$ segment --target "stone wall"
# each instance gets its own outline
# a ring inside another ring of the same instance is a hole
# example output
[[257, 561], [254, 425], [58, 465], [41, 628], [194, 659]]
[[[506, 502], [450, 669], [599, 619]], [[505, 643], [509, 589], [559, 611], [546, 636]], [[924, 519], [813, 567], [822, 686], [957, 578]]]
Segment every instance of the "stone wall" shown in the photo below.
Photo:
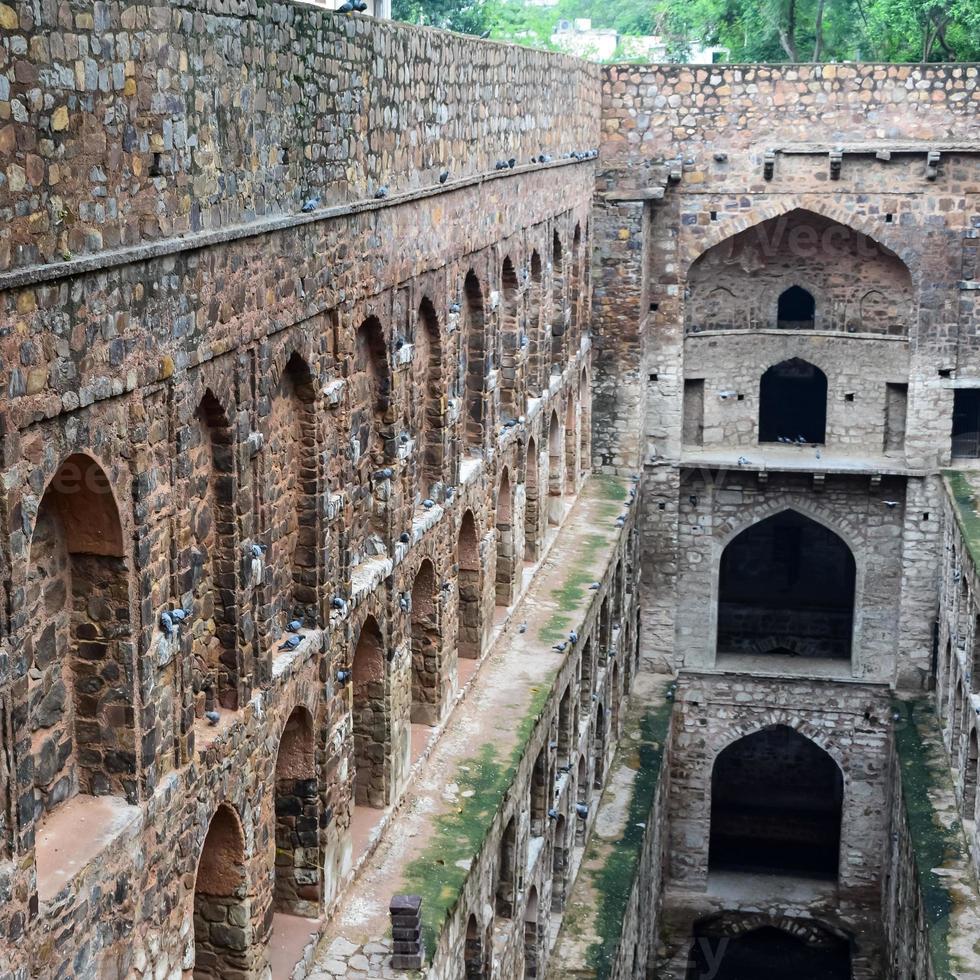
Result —
[[[687, 460], [713, 474], [744, 457], [746, 468], [806, 470], [822, 480], [838, 468], [857, 469], [871, 478], [871, 488], [856, 510], [871, 512], [906, 495], [900, 564], [891, 576], [890, 616], [898, 616], [898, 651], [867, 656], [907, 688], [927, 684], [938, 548], [937, 482], [919, 478], [950, 458], [950, 419], [954, 389], [976, 385], [978, 375], [969, 260], [979, 230], [969, 202], [980, 177], [980, 157], [972, 140], [980, 99], [980, 70], [975, 66], [623, 66], [603, 69], [602, 140], [596, 186], [595, 229], [601, 229], [594, 265], [596, 460], [607, 467], [646, 466], [649, 494], [643, 548], [651, 574], [646, 578], [644, 648], [652, 664], [672, 659], [676, 607], [686, 599], [676, 580], [678, 538], [685, 534], [677, 504], [696, 494], [676, 467]], [[761, 378], [768, 367], [787, 361], [813, 364], [827, 375], [826, 432], [819, 450], [759, 442]], [[779, 323], [778, 294], [792, 285], [808, 291], [816, 302], [814, 322]], [[891, 473], [901, 477], [885, 495], [878, 488]]]
[[[458, 690], [457, 657], [484, 651], [496, 601], [505, 602], [546, 535], [549, 493], [562, 515], [589, 469], [589, 336], [591, 163], [566, 157], [597, 142], [595, 68], [568, 59], [285, 4], [83, 5], [49, 12], [18, 3], [2, 9], [11, 59], [0, 71], [0, 145], [4, 150], [2, 258], [0, 364], [3, 483], [0, 570], [8, 598], [0, 612], [0, 945], [16, 977], [143, 975], [191, 970], [197, 932], [203, 967], [262, 976], [274, 912], [321, 914], [336, 903], [352, 872], [351, 812], [355, 802], [381, 811], [399, 800], [411, 772], [411, 724], [441, 725]], [[239, 827], [240, 845], [218, 861], [242, 873], [219, 893], [200, 888], [196, 868], [216, 812]], [[79, 867], [63, 868], [64, 836], [70, 826], [105, 828], [75, 840]], [[371, 632], [375, 657], [366, 683], [354, 654]], [[507, 121], [484, 112], [489, 101], [506, 106]], [[501, 510], [500, 487], [510, 486], [510, 518]]]
[[0, 76], [0, 146], [6, 161], [0, 201], [8, 216], [0, 241], [0, 270], [55, 263], [120, 247], [142, 247], [176, 236], [229, 228], [278, 215], [295, 215], [306, 201], [317, 198], [321, 207], [358, 201], [386, 187], [391, 194], [435, 186], [440, 173], [449, 170], [452, 180], [473, 179], [512, 158], [523, 165], [543, 153], [555, 157], [598, 144], [598, 68], [585, 62], [513, 46], [482, 44], [458, 34], [406, 28], [366, 18], [347, 18], [307, 5], [236, 0], [221, 4], [191, 0], [177, 4], [77, 3], [60, 10], [13, 2], [4, 24], [11, 50]]

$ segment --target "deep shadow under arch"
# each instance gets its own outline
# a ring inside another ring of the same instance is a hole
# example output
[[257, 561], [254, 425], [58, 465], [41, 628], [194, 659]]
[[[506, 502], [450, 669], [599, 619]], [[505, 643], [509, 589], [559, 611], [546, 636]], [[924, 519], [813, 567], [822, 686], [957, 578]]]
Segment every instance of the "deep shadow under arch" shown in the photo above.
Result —
[[851, 980], [850, 947], [846, 940], [830, 935], [818, 942], [807, 942], [803, 937], [772, 926], [763, 926], [735, 936], [696, 932], [689, 959], [687, 980], [798, 980]]
[[855, 597], [856, 569], [854, 557], [847, 544], [830, 529], [796, 511], [788, 509], [748, 527], [729, 542], [722, 555], [719, 572], [717, 654], [790, 654], [803, 657], [850, 659], [851, 653]]
[[799, 358], [792, 358], [771, 367], [761, 376], [759, 394], [759, 420], [758, 439], [760, 443], [787, 441], [803, 444], [824, 444], [826, 435], [827, 377], [821, 369]]
[[712, 772], [709, 872], [726, 871], [772, 874], [789, 874], [836, 880], [838, 871], [843, 791], [843, 774], [833, 758], [812, 741], [786, 725], [774, 725], [738, 739], [717, 755]]

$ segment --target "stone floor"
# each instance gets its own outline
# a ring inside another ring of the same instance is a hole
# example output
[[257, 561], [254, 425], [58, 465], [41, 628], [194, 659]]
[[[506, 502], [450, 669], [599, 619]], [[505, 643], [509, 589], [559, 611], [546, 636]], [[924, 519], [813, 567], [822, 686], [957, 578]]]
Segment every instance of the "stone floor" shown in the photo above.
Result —
[[[438, 816], [457, 805], [459, 773], [474, 757], [475, 746], [492, 742], [501, 757], [514, 749], [517, 735], [515, 719], [521, 719], [532, 702], [534, 689], [551, 682], [565, 654], [556, 652], [539, 634], [559, 607], [555, 594], [567, 583], [569, 572], [586, 552], [585, 538], [598, 534], [607, 539], [594, 558], [597, 578], [605, 567], [620, 532], [614, 521], [621, 505], [610, 506], [609, 492], [587, 485], [563, 522], [532, 580], [531, 569], [525, 569], [524, 582], [531, 585], [506, 617], [496, 616], [494, 640], [482, 662], [468, 661], [464, 670], [476, 670], [448, 725], [443, 728], [398, 809], [382, 830], [377, 844], [344, 896], [338, 913], [326, 924], [308, 977], [318, 980], [402, 977], [406, 974], [390, 970], [388, 906], [391, 896], [402, 890], [403, 868], [423, 854], [433, 836]], [[583, 610], [591, 597], [583, 596]], [[526, 622], [523, 633], [516, 627]]]

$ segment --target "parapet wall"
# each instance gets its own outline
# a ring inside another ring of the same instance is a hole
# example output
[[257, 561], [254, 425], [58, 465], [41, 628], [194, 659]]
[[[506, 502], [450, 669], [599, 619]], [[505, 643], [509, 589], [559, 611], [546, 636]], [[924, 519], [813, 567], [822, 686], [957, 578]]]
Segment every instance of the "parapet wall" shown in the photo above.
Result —
[[197, 0], [143, 5], [114, 1], [55, 5], [11, 4], [13, 23], [4, 23], [13, 56], [0, 71], [0, 214], [0, 271], [252, 221], [257, 216], [296, 212], [307, 198], [319, 197], [321, 207], [371, 196], [384, 185], [393, 193], [435, 184], [444, 169], [456, 179], [489, 170], [501, 159], [526, 163], [543, 152], [555, 156], [598, 145], [598, 67], [572, 58], [360, 17], [348, 18], [306, 5], [249, 0]]

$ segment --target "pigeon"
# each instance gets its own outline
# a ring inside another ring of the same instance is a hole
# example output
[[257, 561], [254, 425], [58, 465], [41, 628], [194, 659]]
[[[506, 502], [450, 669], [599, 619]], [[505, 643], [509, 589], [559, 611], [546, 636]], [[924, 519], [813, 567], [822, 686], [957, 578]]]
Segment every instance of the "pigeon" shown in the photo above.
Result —
[[265, 545], [254, 543], [251, 546], [250, 550], [252, 558], [261, 558], [267, 549]]
[[553, 820], [557, 820], [559, 814], [557, 810], [551, 807], [548, 811], [548, 815], [549, 819]]
[[183, 622], [187, 617], [187, 612], [182, 608], [178, 607], [170, 611], [170, 615], [173, 621], [178, 624]]
[[390, 479], [393, 474], [392, 468], [388, 467], [377, 471], [373, 474], [373, 478], [378, 481]]
[[548, 154], [543, 154], [541, 157], [541, 162], [548, 163], [552, 161], [552, 157]]
[[450, 313], [453, 314], [459, 313], [461, 308], [459, 303], [454, 303], [450, 305], [449, 310]]
[[577, 803], [575, 807], [577, 815], [582, 819], [586, 819], [589, 814], [589, 808], [587, 804], [583, 803]]
[[452, 587], [451, 583], [447, 580], [442, 583], [440, 587], [442, 591], [448, 592]]
[[571, 630], [569, 634], [569, 641], [573, 644], [577, 643], [578, 639], [578, 635], [575, 630]]
[[364, 12], [368, 9], [365, 0], [354, 0], [354, 10], [358, 12]]
[[410, 539], [410, 535], [406, 532], [402, 532], [399, 538], [399, 541], [404, 544], [409, 543]]
[[525, 633], [528, 627], [526, 622], [520, 624], [518, 631], [521, 634]]
[[800, 434], [800, 435], [797, 436], [796, 441], [799, 445], [805, 444], [807, 440], [806, 440], [804, 436]]
[[409, 598], [407, 593], [402, 593], [399, 597], [399, 607], [404, 611], [408, 611], [410, 607], [410, 603]]
[[518, 424], [516, 419], [510, 419], [505, 422], [505, 428], [512, 428]]
[[738, 466], [750, 465], [750, 460], [744, 456], [740, 456], [737, 461]]
[[297, 633], [303, 624], [303, 619], [294, 619], [288, 623], [286, 629], [293, 633]]
[[480, 39], [488, 39], [490, 36], [490, 30], [488, 29], [481, 33], [479, 36]]
[[382, 199], [386, 198], [388, 194], [388, 190], [387, 186], [382, 186], [376, 191], [374, 195], [375, 199]]
[[205, 712], [204, 716], [212, 727], [216, 725], [219, 721], [221, 716], [220, 716], [219, 712], [211, 710]]
[[495, 170], [507, 169], [508, 165], [506, 161], [498, 160], [495, 164]]
[[426, 498], [422, 503], [422, 506], [426, 509], [431, 509], [434, 505], [434, 501], [430, 498]]
[[346, 0], [341, 6], [337, 8], [337, 12], [342, 13], [350, 13], [355, 9], [352, 0]]
[[163, 632], [167, 637], [171, 637], [175, 631], [175, 626], [172, 618], [167, 611], [162, 611], [160, 618], [160, 625]]
[[588, 588], [591, 590], [598, 590], [600, 587], [600, 583], [597, 581], [595, 581], [590, 584]]
[[888, 509], [893, 509], [898, 505], [899, 501], [884, 500], [883, 502]]
[[319, 206], [320, 200], [319, 195], [308, 199], [301, 205], [301, 211], [305, 213], [309, 213], [315, 210]]
[[563, 641], [553, 646], [553, 649], [559, 652], [563, 652], [566, 649], [567, 643]]
[[336, 596], [332, 598], [331, 603], [333, 607], [338, 609], [342, 609], [346, 608], [346, 603], [344, 599], [340, 596]]
[[449, 177], [449, 170], [440, 173], [439, 178], [439, 184], [445, 184]]
[[557, 749], [558, 745], [557, 741], [549, 741], [548, 746], [549, 750], [553, 751]]
[[351, 676], [351, 670], [339, 670], [336, 675], [337, 682], [341, 684], [346, 684], [350, 680]]
[[815, 454], [815, 458], [819, 460], [820, 459], [822, 458], [821, 450], [817, 449]]
[[455, 488], [451, 486], [446, 488], [445, 493], [445, 497], [447, 501], [453, 497], [455, 493]]
[[516, 164], [516, 158], [509, 158], [507, 162], [508, 168], [513, 169]]
[[280, 645], [279, 650], [295, 650], [302, 641], [302, 637], [295, 635], [288, 638]]
[[621, 516], [616, 519], [616, 523], [618, 527], [623, 527], [625, 523], [625, 518]]

